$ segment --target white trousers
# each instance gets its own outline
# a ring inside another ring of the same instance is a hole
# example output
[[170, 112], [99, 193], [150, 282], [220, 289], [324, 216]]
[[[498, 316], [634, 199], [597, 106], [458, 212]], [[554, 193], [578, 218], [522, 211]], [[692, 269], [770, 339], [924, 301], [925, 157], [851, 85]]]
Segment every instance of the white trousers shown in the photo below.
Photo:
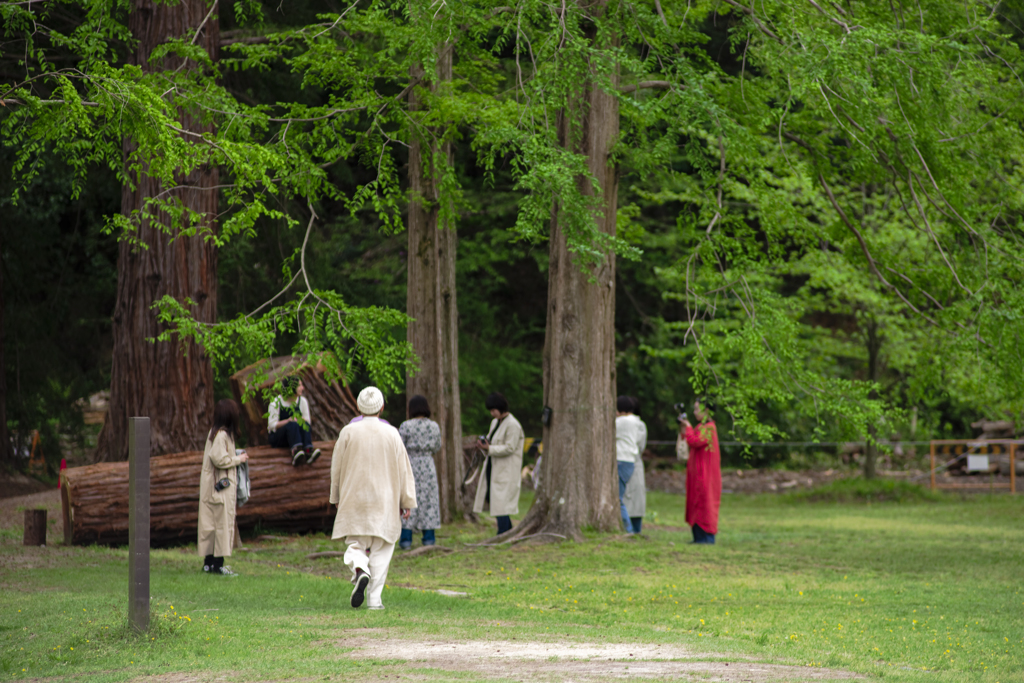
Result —
[[390, 562], [394, 552], [395, 544], [386, 542], [382, 538], [374, 536], [348, 536], [345, 541], [348, 546], [343, 558], [345, 563], [352, 571], [352, 580], [354, 584], [357, 568], [371, 575], [367, 590], [367, 607], [382, 607], [381, 595], [385, 585]]

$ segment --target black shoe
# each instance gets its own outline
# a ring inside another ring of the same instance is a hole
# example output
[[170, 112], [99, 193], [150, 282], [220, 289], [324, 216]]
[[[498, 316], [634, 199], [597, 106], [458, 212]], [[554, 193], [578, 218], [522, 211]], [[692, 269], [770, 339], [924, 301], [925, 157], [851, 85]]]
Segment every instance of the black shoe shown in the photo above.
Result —
[[307, 447], [306, 452], [308, 456], [306, 463], [311, 465], [320, 457], [321, 453], [320, 449], [316, 448], [311, 449]]
[[365, 597], [365, 591], [370, 579], [370, 575], [362, 570], [357, 568], [356, 572], [355, 585], [351, 596], [350, 603], [353, 608], [358, 608], [363, 604]]
[[298, 444], [292, 447], [292, 465], [296, 466], [302, 463], [305, 459], [307, 455], [306, 452], [301, 444]]

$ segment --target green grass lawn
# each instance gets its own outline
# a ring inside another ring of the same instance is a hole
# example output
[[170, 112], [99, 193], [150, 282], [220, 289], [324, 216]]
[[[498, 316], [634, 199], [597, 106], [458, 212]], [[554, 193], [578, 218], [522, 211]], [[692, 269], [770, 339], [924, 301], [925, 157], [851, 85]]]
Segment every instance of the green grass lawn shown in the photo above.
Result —
[[[651, 492], [647, 510], [657, 513], [658, 526], [645, 526], [645, 539], [588, 533], [587, 542], [476, 548], [464, 545], [486, 539], [491, 528], [460, 524], [439, 530], [438, 542], [458, 552], [393, 561], [384, 599], [387, 610], [375, 613], [348, 608], [348, 573], [339, 558], [306, 560], [307, 553], [341, 548], [322, 534], [249, 544], [252, 552], [238, 552], [229, 562], [243, 576], [227, 578], [202, 575], [192, 547], [154, 551], [152, 561], [153, 630], [144, 638], [126, 634], [126, 550], [102, 548], [22, 548], [20, 527], [0, 532], [0, 676], [12, 679], [55, 677], [86, 681], [127, 680], [145, 675], [181, 671], [220, 673], [231, 680], [378, 678], [413, 671], [422, 680], [480, 680], [480, 675], [437, 670], [392, 659], [357, 659], [346, 656], [345, 639], [361, 628], [403, 639], [677, 644], [708, 653], [708, 659], [736, 658], [847, 669], [884, 680], [1020, 682], [1024, 675], [1024, 499], [1001, 496], [880, 504], [807, 502], [794, 498], [724, 496], [718, 546], [692, 546], [683, 522], [683, 498]], [[468, 597], [446, 597], [433, 591], [440, 588], [469, 593]]]

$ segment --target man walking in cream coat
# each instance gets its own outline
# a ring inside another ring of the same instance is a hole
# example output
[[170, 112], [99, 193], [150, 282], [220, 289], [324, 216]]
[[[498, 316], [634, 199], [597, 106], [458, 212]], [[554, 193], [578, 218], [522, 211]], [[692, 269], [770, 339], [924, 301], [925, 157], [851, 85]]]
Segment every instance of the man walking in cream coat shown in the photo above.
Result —
[[332, 456], [330, 502], [338, 507], [332, 539], [344, 539], [348, 547], [344, 556], [345, 563], [352, 571], [353, 590], [350, 601], [352, 608], [360, 607], [366, 598], [369, 609], [384, 609], [381, 598], [395, 544], [401, 534], [401, 519], [408, 516], [411, 509], [416, 507], [415, 482], [406, 450], [397, 430], [379, 419], [384, 403], [383, 394], [375, 387], [366, 387], [358, 394], [357, 405], [364, 419], [346, 425], [341, 431]]

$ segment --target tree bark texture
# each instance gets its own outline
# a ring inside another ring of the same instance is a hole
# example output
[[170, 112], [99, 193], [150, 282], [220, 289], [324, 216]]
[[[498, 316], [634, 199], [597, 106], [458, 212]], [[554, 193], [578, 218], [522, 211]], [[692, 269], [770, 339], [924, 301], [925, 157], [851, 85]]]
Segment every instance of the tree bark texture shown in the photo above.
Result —
[[[213, 369], [202, 348], [193, 343], [148, 342], [162, 331], [151, 304], [167, 294], [182, 302], [188, 296], [196, 303], [192, 311], [198, 321], [216, 322], [217, 286], [217, 254], [214, 246], [200, 235], [190, 237], [162, 232], [148, 219], [143, 219], [137, 237], [149, 247], [142, 250], [122, 241], [119, 252], [117, 297], [112, 320], [113, 352], [110, 411], [98, 442], [96, 461], [118, 461], [127, 459], [127, 428], [129, 416], [147, 416], [151, 419], [153, 455], [202, 448], [214, 404]], [[202, 0], [183, 0], [180, 4], [168, 5], [145, 0], [137, 0], [129, 17], [129, 29], [139, 42], [132, 61], [147, 71], [182, 67], [180, 58], [169, 57], [161, 64], [149, 64], [149, 56], [158, 45], [172, 37], [195, 34], [211, 8]], [[170, 190], [164, 198], [179, 200], [184, 206], [205, 216], [206, 228], [214, 230], [218, 206], [218, 168], [202, 168], [178, 179], [179, 186], [190, 188]], [[165, 191], [159, 182], [143, 173], [122, 189], [122, 213], [127, 216], [142, 208], [146, 199]], [[216, 17], [209, 16], [196, 41], [216, 59], [218, 28]], [[199, 133], [211, 130], [184, 112], [181, 121], [183, 128]], [[124, 142], [125, 160], [135, 144], [127, 138]], [[170, 216], [160, 213], [157, 222], [170, 226]]]
[[[323, 455], [312, 465], [293, 467], [289, 450], [266, 447], [247, 448], [251, 488], [249, 501], [237, 510], [236, 520], [240, 528], [251, 528], [259, 524], [265, 527], [295, 532], [331, 531], [334, 515], [329, 504], [331, 463], [335, 441], [313, 442]], [[97, 464], [63, 470], [62, 499], [65, 543], [79, 545], [94, 544], [126, 544], [129, 537], [128, 462]], [[151, 458], [150, 464], [150, 534], [152, 543], [195, 542], [197, 534], [200, 479], [203, 451], [190, 451]]]
[[0, 234], [0, 462], [13, 462], [13, 452], [10, 441], [10, 436], [7, 429], [6, 406], [6, 377], [5, 350], [5, 339], [4, 316], [6, 301], [4, 287], [3, 238]]
[[[615, 256], [609, 253], [597, 267], [585, 270], [572, 260], [566, 234], [555, 213], [551, 222], [548, 301], [543, 367], [545, 405], [552, 409], [550, 422], [543, 430], [544, 451], [539, 486], [533, 507], [510, 536], [550, 532], [577, 539], [583, 525], [611, 531], [619, 524], [614, 428], [616, 380], [614, 357]], [[594, 217], [601, 231], [612, 236], [616, 228], [617, 194], [617, 171], [608, 157], [617, 137], [619, 113], [616, 99], [591, 83], [581, 84], [580, 107], [574, 112], [562, 112], [559, 118], [560, 136], [565, 146], [589, 157], [589, 170], [597, 180], [602, 194], [601, 211]], [[589, 177], [577, 180], [582, 193], [594, 194]]]
[[[407, 338], [419, 359], [419, 372], [407, 378], [406, 397], [418, 394], [426, 397], [431, 407], [432, 417], [441, 427], [442, 448], [434, 457], [438, 477], [442, 522], [449, 523], [466, 510], [459, 490], [464, 472], [458, 362], [458, 315], [456, 293], [456, 264], [457, 234], [454, 226], [444, 224], [440, 216], [440, 159], [452, 163], [451, 142], [439, 144], [431, 138], [434, 131], [428, 129], [427, 136], [421, 137], [414, 133], [410, 142], [408, 169], [411, 199], [409, 204], [407, 314], [413, 319], [407, 327]], [[436, 76], [430, 87], [434, 89], [452, 78], [452, 51], [449, 45], [439, 48]], [[410, 109], [416, 112], [421, 106], [414, 89], [410, 94]], [[412, 78], [422, 77], [423, 72], [413, 69]]]
[[23, 546], [45, 546], [47, 533], [47, 509], [26, 509], [24, 513]]
[[[879, 332], [877, 322], [871, 320], [868, 324], [867, 332], [868, 370], [868, 380], [873, 383], [877, 383], [880, 372], [880, 354], [883, 340]], [[868, 435], [863, 466], [864, 479], [872, 479], [876, 477], [877, 447], [873, 441], [877, 436], [877, 425], [869, 424], [867, 429]], [[873, 399], [877, 398], [877, 391], [873, 388], [868, 396]]]

